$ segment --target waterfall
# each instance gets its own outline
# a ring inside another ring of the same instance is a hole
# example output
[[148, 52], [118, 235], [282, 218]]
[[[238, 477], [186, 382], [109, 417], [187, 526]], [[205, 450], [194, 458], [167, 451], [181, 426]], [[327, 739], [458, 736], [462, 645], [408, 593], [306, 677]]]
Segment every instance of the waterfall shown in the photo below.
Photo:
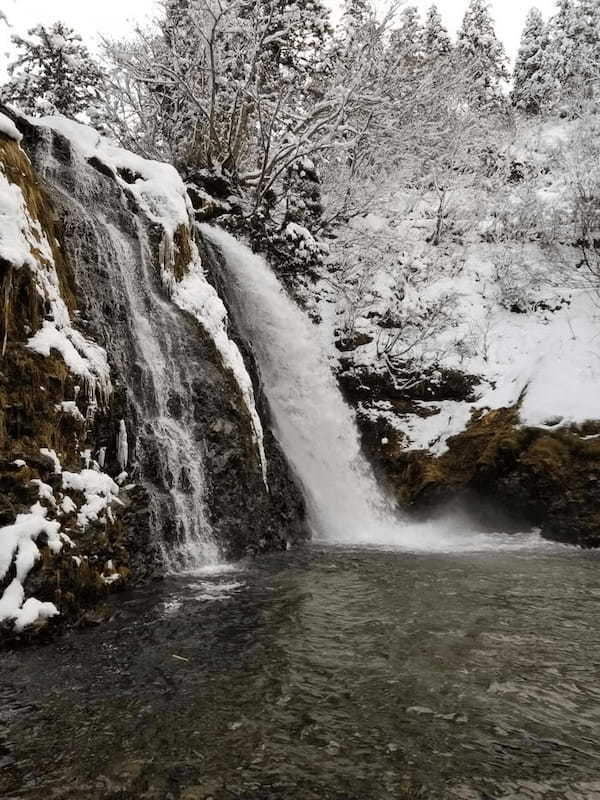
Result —
[[[163, 287], [150, 237], [152, 228], [137, 211], [126, 208], [119, 187], [101, 177], [75, 153], [65, 162], [54, 157], [51, 135], [47, 137], [39, 168], [65, 214], [65, 240], [85, 305], [80, 320], [102, 336], [136, 426], [129, 444], [124, 421], [120, 425], [114, 454], [122, 470], [128, 462], [135, 465], [133, 479], [147, 488], [153, 528], [169, 569], [192, 569], [216, 563], [221, 559], [207, 516], [203, 442], [195, 417], [197, 410], [192, 386], [206, 367], [202, 352], [196, 352], [197, 326], [170, 301]], [[101, 448], [96, 457], [104, 463], [107, 448]]]
[[226, 284], [230, 292], [235, 315], [254, 351], [273, 417], [276, 435], [304, 488], [313, 533], [318, 538], [333, 542], [401, 548], [412, 551], [435, 551], [444, 552], [510, 549], [520, 550], [539, 546], [540, 540], [537, 532], [521, 536], [481, 533], [465, 514], [455, 513], [440, 520], [422, 523], [414, 522], [395, 511], [379, 487], [361, 451], [355, 416], [342, 397], [318, 334], [318, 329], [286, 293], [264, 260], [221, 229], [204, 224], [199, 227], [205, 240], [221, 253]]
[[[155, 264], [147, 234], [139, 220], [135, 221], [136, 235], [131, 241], [98, 213], [91, 232], [111, 263], [111, 272], [120, 275], [125, 296], [131, 338], [135, 352], [135, 365], [142, 391], [131, 391], [129, 397], [143, 426], [138, 435], [138, 458], [142, 466], [142, 476], [158, 469], [161, 484], [168, 491], [177, 528], [177, 546], [169, 548], [162, 543], [166, 562], [174, 570], [196, 568], [218, 561], [218, 548], [213, 539], [205, 511], [205, 482], [202, 447], [195, 437], [194, 409], [190, 363], [186, 357], [186, 342], [190, 336], [189, 326], [181, 313], [165, 296], [157, 281]], [[153, 516], [158, 520], [163, 513], [161, 493], [152, 490]], [[124, 365], [124, 374], [131, 374], [131, 365]]]
[[200, 225], [202, 236], [220, 251], [225, 263], [228, 288], [232, 291], [236, 317], [256, 355], [266, 395], [269, 401], [278, 438], [304, 489], [314, 535], [332, 541], [359, 541], [385, 527], [399, 533], [399, 526], [361, 451], [354, 415], [342, 397], [318, 337], [316, 329], [303, 312], [288, 296], [264, 260], [219, 228]]

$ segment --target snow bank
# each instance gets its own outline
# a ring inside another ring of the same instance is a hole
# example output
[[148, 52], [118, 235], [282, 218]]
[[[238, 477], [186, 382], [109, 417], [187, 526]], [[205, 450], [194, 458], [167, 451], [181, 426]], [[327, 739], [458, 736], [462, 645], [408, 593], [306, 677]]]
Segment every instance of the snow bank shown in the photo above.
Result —
[[31, 252], [32, 243], [35, 235], [39, 235], [39, 228], [30, 218], [21, 189], [8, 181], [2, 164], [0, 164], [0, 257], [11, 264], [16, 268], [27, 266], [34, 271], [39, 267]]
[[545, 124], [534, 121], [518, 134], [506, 158], [518, 160], [523, 166], [523, 180], [468, 186], [456, 178], [442, 243], [436, 248], [427, 243], [436, 223], [436, 194], [423, 192], [416, 203], [410, 189], [393, 189], [378, 213], [355, 219], [335, 243], [329, 278], [335, 290], [333, 299], [319, 288], [325, 306], [335, 304], [335, 315], [318, 305], [314, 310], [328, 328], [327, 335], [332, 339], [347, 325], [370, 341], [351, 352], [354, 366], [384, 373], [386, 369], [381, 354], [394, 338], [399, 391], [403, 374], [426, 376], [422, 387], [436, 395], [434, 372], [455, 371], [480, 380], [474, 389], [475, 401], [420, 403], [422, 413], [404, 414], [368, 400], [360, 410], [372, 420], [380, 417], [406, 436], [409, 449], [428, 449], [437, 456], [446, 451], [448, 439], [466, 428], [473, 412], [514, 406], [519, 412], [521, 425], [553, 429], [576, 427], [600, 418], [600, 294], [585, 271], [576, 267], [578, 255], [574, 247], [562, 244], [573, 240], [573, 200], [569, 147], [578, 123], [562, 120]]

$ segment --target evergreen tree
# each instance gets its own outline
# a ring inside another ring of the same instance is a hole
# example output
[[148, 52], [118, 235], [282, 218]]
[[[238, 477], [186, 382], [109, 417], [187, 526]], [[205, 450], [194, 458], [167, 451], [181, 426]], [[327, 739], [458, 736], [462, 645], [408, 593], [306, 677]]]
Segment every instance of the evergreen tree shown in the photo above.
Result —
[[99, 100], [103, 76], [81, 39], [72, 29], [59, 21], [48, 28], [41, 24], [28, 31], [28, 38], [13, 35], [12, 40], [19, 52], [16, 58], [8, 67], [10, 79], [2, 88], [2, 99], [6, 102], [18, 104], [26, 113], [33, 114], [59, 113], [71, 117], [88, 110]]
[[577, 71], [576, 59], [577, 54], [576, 17], [575, 5], [573, 0], [558, 0], [557, 4], [558, 8], [557, 12], [551, 19], [549, 25], [549, 32], [550, 42], [545, 52], [544, 69], [550, 88], [548, 102], [551, 107], [557, 104], [570, 88], [574, 88]]
[[546, 61], [546, 50], [549, 42], [547, 29], [541, 13], [537, 8], [532, 8], [527, 16], [514, 71], [514, 86], [511, 96], [515, 106], [529, 113], [538, 114], [543, 106], [548, 94], [549, 87], [547, 74], [545, 69]]
[[575, 37], [576, 41], [575, 50], [575, 69], [580, 79], [580, 87], [586, 97], [591, 97], [597, 94], [599, 78], [600, 60], [600, 0], [580, 0], [575, 9]]
[[428, 10], [426, 17], [423, 34], [422, 44], [425, 59], [429, 62], [435, 61], [439, 58], [448, 56], [452, 50], [452, 44], [447, 29], [444, 27], [441, 15], [435, 3]]
[[472, 0], [465, 14], [458, 38], [457, 53], [461, 67], [467, 71], [469, 88], [467, 94], [468, 102], [481, 106], [499, 105], [503, 99], [502, 83], [508, 80], [507, 60], [503, 46], [495, 34], [494, 24], [486, 0]]
[[391, 33], [387, 54], [387, 60], [389, 65], [388, 74], [391, 79], [393, 93], [402, 96], [408, 94], [413, 90], [423, 64], [423, 28], [417, 6], [408, 6], [402, 12], [400, 26]]

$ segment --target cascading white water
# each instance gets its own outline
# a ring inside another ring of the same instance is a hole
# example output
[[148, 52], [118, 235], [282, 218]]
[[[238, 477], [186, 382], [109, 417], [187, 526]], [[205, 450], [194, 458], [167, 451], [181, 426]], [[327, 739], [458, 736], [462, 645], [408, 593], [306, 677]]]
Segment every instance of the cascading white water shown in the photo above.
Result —
[[226, 262], [228, 280], [236, 300], [236, 314], [256, 354], [265, 390], [274, 418], [277, 435], [305, 490], [311, 524], [316, 535], [331, 540], [351, 541], [363, 538], [365, 532], [394, 522], [391, 509], [377, 485], [361, 452], [354, 416], [342, 397], [313, 326], [302, 311], [285, 293], [276, 277], [263, 260], [221, 229], [202, 225], [202, 235], [220, 250]]
[[202, 225], [202, 234], [220, 250], [226, 262], [228, 277], [236, 299], [236, 315], [254, 349], [275, 422], [277, 435], [305, 490], [311, 524], [316, 535], [332, 540], [352, 540], [390, 516], [387, 504], [370, 473], [369, 467], [361, 453], [354, 418], [336, 386], [335, 379], [309, 320], [284, 292], [276, 277], [263, 260], [222, 230]]
[[530, 547], [534, 537], [493, 536], [465, 530], [465, 519], [451, 519], [438, 523], [416, 523], [403, 519], [394, 511], [377, 484], [369, 466], [361, 452], [354, 414], [343, 399], [314, 326], [300, 308], [290, 299], [265, 261], [222, 229], [204, 224], [199, 227], [203, 237], [221, 253], [237, 320], [254, 350], [275, 423], [275, 432], [305, 491], [311, 525], [316, 536], [334, 542], [372, 544], [422, 550], [477, 550], [500, 547], [517, 549]]
[[[109, 184], [104, 189], [95, 172], [75, 153], [65, 164], [54, 157], [52, 136], [48, 133], [40, 142], [45, 148], [41, 169], [54, 194], [67, 210], [67, 237], [72, 263], [77, 266], [77, 278], [88, 305], [87, 314], [105, 334], [117, 373], [126, 386], [128, 403], [134, 408], [138, 428], [128, 443], [124, 423], [119, 427], [118, 460], [122, 470], [126, 461], [136, 466], [135, 480], [147, 486], [153, 526], [167, 566], [173, 571], [192, 570], [220, 563], [220, 552], [207, 517], [204, 466], [204, 444], [198, 436], [192, 386], [197, 377], [185, 346], [191, 329], [186, 318], [168, 298], [158, 276], [147, 224], [141, 215], [124, 210], [116, 188]], [[107, 448], [102, 448], [97, 457], [104, 460]], [[106, 285], [96, 276], [111, 276]]]
[[[138, 367], [142, 372], [145, 390], [131, 400], [136, 404], [138, 415], [150, 429], [153, 443], [159, 447], [164, 482], [168, 487], [180, 530], [176, 547], [162, 548], [165, 560], [172, 570], [194, 569], [219, 562], [219, 552], [205, 514], [205, 481], [202, 456], [194, 435], [194, 409], [189, 401], [192, 379], [175, 340], [181, 333], [181, 313], [155, 288], [154, 266], [150, 243], [141, 223], [137, 220], [136, 253], [132, 251], [132, 243], [121, 236], [119, 231], [99, 214], [105, 232], [111, 241], [115, 264], [120, 265], [137, 353]], [[174, 415], [170, 407], [174, 397], [178, 400], [178, 414]], [[151, 495], [154, 504], [161, 503], [159, 496]], [[155, 508], [155, 517], [160, 516], [160, 509]]]

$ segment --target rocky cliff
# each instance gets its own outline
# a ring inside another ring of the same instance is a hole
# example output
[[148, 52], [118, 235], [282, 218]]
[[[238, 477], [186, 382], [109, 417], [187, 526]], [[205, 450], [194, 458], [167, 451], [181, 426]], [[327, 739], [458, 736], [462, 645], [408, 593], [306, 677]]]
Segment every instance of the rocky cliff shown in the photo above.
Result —
[[185, 188], [173, 168], [140, 159], [102, 142], [94, 131], [62, 119], [49, 119], [35, 125], [4, 110], [0, 132], [0, 297], [0, 621], [5, 631], [31, 631], [48, 621], [75, 620], [109, 590], [166, 571], [285, 547], [306, 537], [303, 502], [272, 433], [248, 348], [237, 334], [220, 298], [205, 276], [201, 246], [195, 237]]

